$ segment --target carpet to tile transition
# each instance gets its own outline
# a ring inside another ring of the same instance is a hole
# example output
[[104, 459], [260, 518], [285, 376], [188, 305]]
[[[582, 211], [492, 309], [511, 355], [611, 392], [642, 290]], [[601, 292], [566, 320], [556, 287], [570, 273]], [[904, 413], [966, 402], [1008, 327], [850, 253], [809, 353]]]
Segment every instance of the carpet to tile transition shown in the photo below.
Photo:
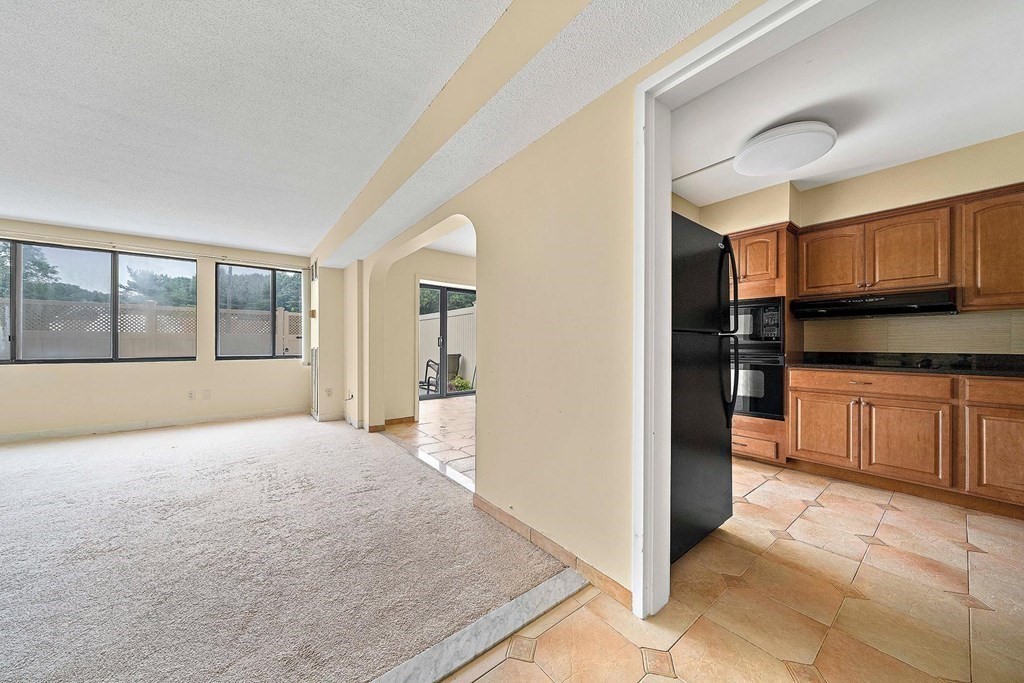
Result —
[[358, 431], [342, 423], [317, 423], [304, 415], [270, 419], [0, 446], [0, 681], [244, 681], [267, 680], [366, 681], [386, 671], [562, 570], [561, 564], [471, 505], [471, 495], [382, 437]]

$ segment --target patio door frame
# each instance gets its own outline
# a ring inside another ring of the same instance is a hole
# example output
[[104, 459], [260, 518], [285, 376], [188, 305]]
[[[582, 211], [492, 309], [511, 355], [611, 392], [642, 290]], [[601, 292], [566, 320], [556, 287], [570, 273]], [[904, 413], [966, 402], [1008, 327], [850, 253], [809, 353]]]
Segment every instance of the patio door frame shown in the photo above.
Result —
[[[475, 395], [476, 391], [475, 385], [472, 389], [466, 391], [448, 392], [448, 293], [453, 292], [471, 294], [476, 298], [477, 290], [463, 286], [440, 284], [432, 282], [419, 281], [417, 293], [425, 288], [439, 291], [439, 332], [438, 343], [439, 353], [438, 394], [422, 396], [417, 383], [417, 392], [418, 400], [433, 400], [461, 396]], [[421, 381], [418, 375], [417, 382]], [[418, 369], [423, 372], [423, 367]]]
[[631, 594], [634, 614], [642, 619], [656, 613], [668, 602], [670, 586], [671, 371], [671, 110], [873, 3], [877, 0], [766, 0], [738, 20], [637, 85], [634, 92], [634, 269], [632, 464], [633, 477]]

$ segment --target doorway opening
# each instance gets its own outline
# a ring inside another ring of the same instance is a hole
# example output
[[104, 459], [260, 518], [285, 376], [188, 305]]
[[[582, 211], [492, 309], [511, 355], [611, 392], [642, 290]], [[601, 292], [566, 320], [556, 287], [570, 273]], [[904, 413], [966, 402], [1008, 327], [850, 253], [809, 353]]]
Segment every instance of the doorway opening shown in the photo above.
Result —
[[476, 394], [476, 362], [476, 290], [421, 281], [419, 286], [418, 347], [418, 366], [423, 374], [418, 380], [418, 393], [420, 401]]

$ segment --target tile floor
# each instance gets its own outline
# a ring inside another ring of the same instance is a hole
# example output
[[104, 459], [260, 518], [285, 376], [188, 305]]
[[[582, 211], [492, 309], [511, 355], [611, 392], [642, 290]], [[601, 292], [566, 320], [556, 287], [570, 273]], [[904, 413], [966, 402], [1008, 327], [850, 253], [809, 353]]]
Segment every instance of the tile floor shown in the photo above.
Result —
[[883, 681], [1024, 681], [1024, 522], [738, 459], [734, 463], [735, 516], [673, 565], [671, 598], [666, 609], [642, 622], [613, 600], [590, 586], [448, 678], [449, 683], [473, 681], [601, 681], [657, 683], [679, 679], [690, 681], [878, 682]]
[[411, 451], [430, 456], [475, 481], [475, 395], [420, 401], [420, 422], [389, 425], [385, 432]]

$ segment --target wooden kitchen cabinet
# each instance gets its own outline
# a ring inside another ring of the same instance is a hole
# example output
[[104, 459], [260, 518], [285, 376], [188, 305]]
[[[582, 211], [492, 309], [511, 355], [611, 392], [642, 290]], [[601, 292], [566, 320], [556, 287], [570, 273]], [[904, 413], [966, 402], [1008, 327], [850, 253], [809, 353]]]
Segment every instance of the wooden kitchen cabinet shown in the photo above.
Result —
[[785, 421], [759, 418], [743, 415], [736, 415], [733, 419], [731, 446], [733, 455], [752, 458], [774, 462], [783, 462], [785, 457], [787, 438]]
[[965, 437], [967, 472], [966, 490], [970, 493], [1024, 505], [1024, 408], [969, 406], [965, 409]]
[[903, 480], [945, 487], [952, 487], [952, 406], [948, 403], [882, 398], [862, 398], [860, 403], [862, 431], [860, 469], [869, 473]]
[[865, 276], [864, 289], [883, 290], [900, 290], [949, 286], [953, 283], [950, 263], [951, 241], [950, 209], [946, 207], [864, 223]]
[[789, 400], [790, 456], [799, 459], [851, 469], [859, 469], [860, 437], [860, 398], [852, 395], [817, 393], [801, 391], [791, 391]]
[[978, 310], [1008, 308], [1024, 308], [1024, 191], [963, 204], [960, 208], [963, 237], [962, 241], [963, 281], [961, 308], [965, 310]]
[[798, 236], [798, 296], [811, 297], [841, 293], [862, 292], [864, 283], [864, 226], [860, 224], [803, 233]]
[[736, 254], [739, 283], [739, 298], [742, 300], [791, 295], [787, 288], [795, 281], [795, 239], [794, 226], [788, 223], [783, 223], [753, 229], [730, 235]]
[[738, 264], [741, 283], [775, 279], [779, 276], [778, 267], [778, 232], [773, 230], [768, 232], [741, 237], [738, 241]]

